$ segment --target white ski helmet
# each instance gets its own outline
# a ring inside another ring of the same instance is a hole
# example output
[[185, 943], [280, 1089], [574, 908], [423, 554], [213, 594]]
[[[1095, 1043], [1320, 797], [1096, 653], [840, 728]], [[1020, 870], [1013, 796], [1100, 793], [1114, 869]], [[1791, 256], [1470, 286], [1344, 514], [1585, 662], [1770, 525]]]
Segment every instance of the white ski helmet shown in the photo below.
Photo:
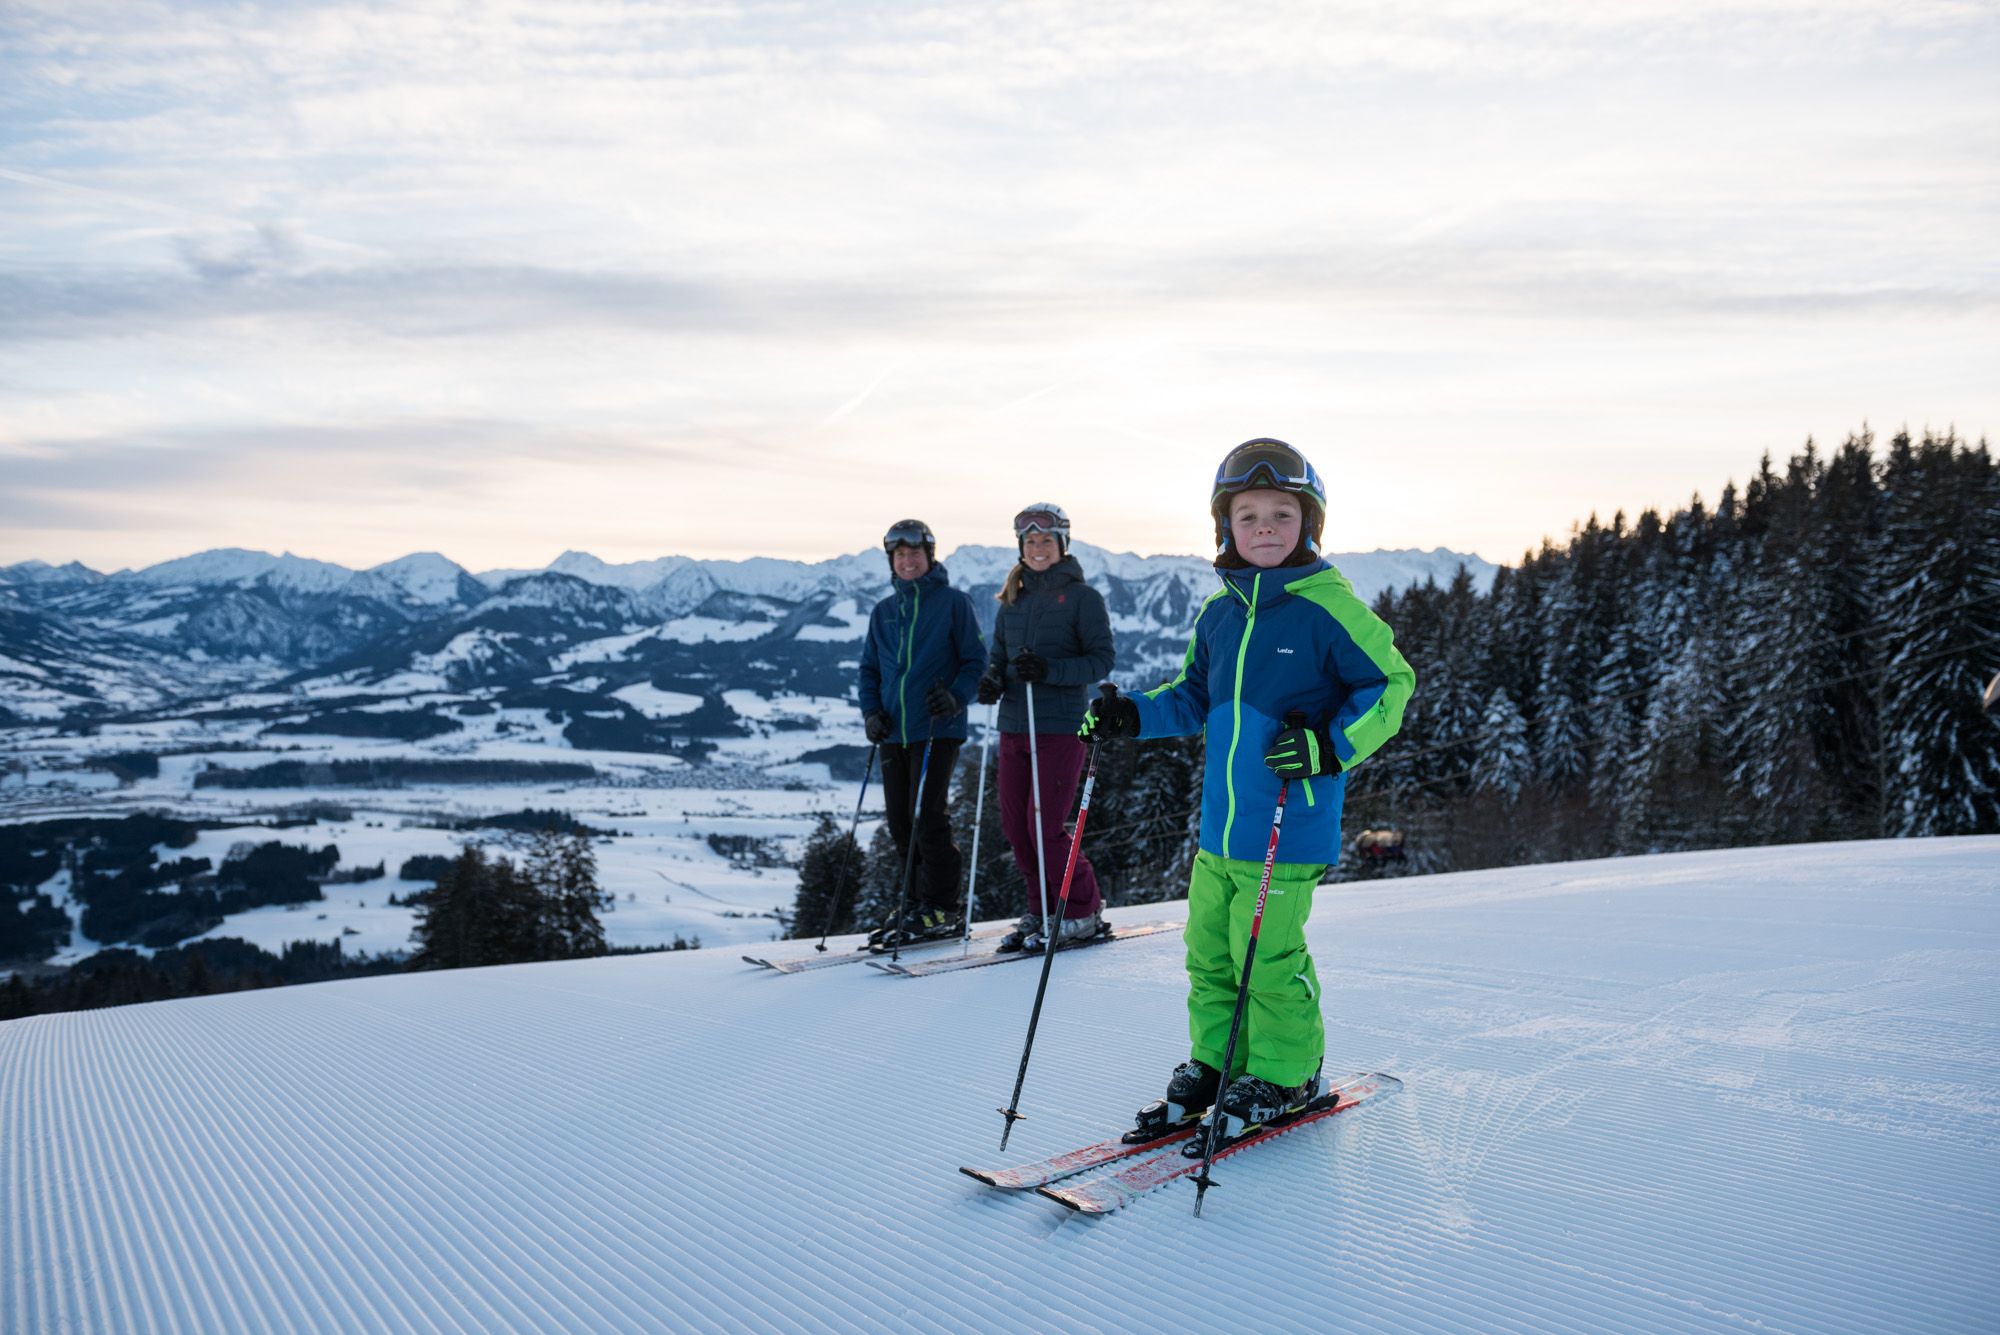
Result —
[[1067, 556], [1070, 543], [1070, 521], [1064, 510], [1058, 505], [1044, 502], [1032, 504], [1022, 509], [1015, 517], [1013, 523], [1018, 548], [1030, 533], [1046, 533], [1054, 536], [1058, 542], [1060, 552]]

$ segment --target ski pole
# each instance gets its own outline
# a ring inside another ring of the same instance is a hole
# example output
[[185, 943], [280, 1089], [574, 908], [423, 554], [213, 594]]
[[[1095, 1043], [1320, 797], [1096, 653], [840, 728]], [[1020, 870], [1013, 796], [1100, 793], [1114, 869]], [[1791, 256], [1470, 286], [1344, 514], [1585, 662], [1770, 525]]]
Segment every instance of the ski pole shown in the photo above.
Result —
[[962, 951], [968, 951], [972, 933], [972, 920], [974, 909], [974, 892], [979, 862], [978, 854], [983, 816], [983, 799], [988, 756], [993, 733], [997, 730], [998, 701], [993, 706], [988, 728], [982, 742], [971, 856], [963, 928]]
[[1028, 745], [1030, 750], [1032, 815], [1034, 828], [1039, 882], [1039, 905], [1043, 910], [1043, 919], [1046, 924], [1049, 903], [1046, 870], [1047, 872], [1041, 809], [1037, 739], [1034, 702], [1035, 692], [1034, 683], [1025, 683]]
[[[1069, 897], [1094, 785], [1097, 737], [1093, 734], [1087, 746], [1087, 763], [1077, 819], [1054, 917], [1045, 916], [1043, 922], [1045, 941], [1044, 961], [1010, 1105], [1000, 1111], [1005, 1121], [1000, 1149], [1004, 1151], [1014, 1123], [1024, 1118], [1017, 1110], [1060, 933], [1060, 927]], [[1107, 700], [1116, 696], [1116, 687], [1107, 682], [1100, 688]]]
[[[854, 845], [858, 853], [858, 826], [880, 743], [871, 743], [848, 842]], [[830, 897], [828, 914], [822, 937], [815, 949], [820, 952], [826, 951], [826, 939], [838, 918], [840, 907], [840, 893], [846, 879], [843, 875], [837, 882], [833, 893]], [[846, 860], [843, 855], [843, 872]]]
[[932, 745], [931, 738], [924, 741], [924, 751], [911, 803], [912, 812], [908, 845], [903, 872], [900, 882], [896, 913], [893, 920], [891, 940], [891, 961], [899, 959], [905, 908], [917, 850], [923, 791], [925, 786]]
[[[1197, 1193], [1193, 1214], [1200, 1217], [1203, 1196], [1211, 1184], [1211, 1168], [1223, 1120], [1222, 1099], [1247, 1004], [1253, 963], [1273, 872], [1289, 786], [1288, 777], [1281, 782], [1252, 922], [1228, 1040], [1218, 1081], [1216, 1100], [1204, 1138], [1202, 1170], [1195, 1178]], [[1302, 727], [1306, 721], [1305, 713], [1294, 711], [1286, 715], [1286, 727]]]

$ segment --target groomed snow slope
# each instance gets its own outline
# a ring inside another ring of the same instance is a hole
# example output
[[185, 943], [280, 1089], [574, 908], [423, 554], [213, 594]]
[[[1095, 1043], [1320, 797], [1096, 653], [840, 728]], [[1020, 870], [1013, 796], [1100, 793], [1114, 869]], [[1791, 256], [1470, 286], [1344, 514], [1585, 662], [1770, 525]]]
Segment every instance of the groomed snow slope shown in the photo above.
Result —
[[0, 1329], [105, 1330], [891, 1329], [1692, 1332], [1991, 1332], [2000, 1304], [2000, 838], [1791, 847], [1541, 867], [1322, 891], [1311, 927], [1335, 1068], [1398, 1072], [1407, 1091], [1223, 1164], [1201, 1220], [1183, 1183], [1100, 1221], [978, 1187], [955, 1167], [1032, 1159], [1119, 1126], [1183, 1054], [1179, 942], [1169, 934], [1061, 957], [1009, 1155], [994, 1152], [1037, 974], [1026, 964], [908, 980], [858, 966], [781, 977], [717, 951], [366, 980], [0, 1024]]

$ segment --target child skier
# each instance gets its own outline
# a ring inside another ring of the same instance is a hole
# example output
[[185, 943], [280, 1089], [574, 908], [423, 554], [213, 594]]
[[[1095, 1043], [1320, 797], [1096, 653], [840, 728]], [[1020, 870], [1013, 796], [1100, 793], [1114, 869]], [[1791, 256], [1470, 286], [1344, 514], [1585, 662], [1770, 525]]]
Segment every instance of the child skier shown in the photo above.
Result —
[[[1231, 1138], [1297, 1109], [1317, 1095], [1324, 1043], [1317, 976], [1303, 936], [1314, 889], [1338, 854], [1345, 773], [1397, 733], [1415, 675], [1394, 645], [1392, 631], [1361, 602], [1346, 579], [1320, 555], [1327, 493], [1302, 453], [1282, 441], [1261, 437], [1234, 448], [1217, 469], [1211, 498], [1222, 586], [1200, 607], [1179, 676], [1148, 693], [1092, 701], [1083, 736], [1152, 738], [1207, 731], [1200, 840], [1189, 889], [1189, 919], [1185, 934], [1191, 1056], [1172, 1073], [1165, 1100], [1140, 1113], [1141, 1130], [1200, 1117], [1219, 1096]], [[1280, 784], [1292, 780], [1249, 988], [1248, 1005], [1226, 1082], [1218, 1068], [1223, 1063]], [[1286, 726], [1293, 713], [1305, 715], [1305, 726]]]

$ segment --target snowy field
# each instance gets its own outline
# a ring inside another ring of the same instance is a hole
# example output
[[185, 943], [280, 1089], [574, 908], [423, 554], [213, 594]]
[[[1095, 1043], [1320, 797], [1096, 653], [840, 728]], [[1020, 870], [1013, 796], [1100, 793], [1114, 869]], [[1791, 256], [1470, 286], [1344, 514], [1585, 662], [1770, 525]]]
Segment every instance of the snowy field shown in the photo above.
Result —
[[1329, 1069], [1399, 1073], [1406, 1092], [1222, 1164], [1200, 1221], [1183, 1182], [1100, 1221], [978, 1187], [955, 1169], [1030, 1159], [1098, 1137], [1156, 1092], [1184, 1050], [1180, 948], [1170, 934], [1060, 957], [1010, 1154], [995, 1151], [1037, 972], [1027, 964], [907, 980], [856, 965], [789, 977], [750, 968], [723, 950], [372, 979], [22, 1020], [0, 1025], [0, 1330], [1231, 1330], [1632, 1333], [1993, 1332], [2000, 1320], [2000, 838], [1761, 849], [1528, 868], [1324, 890], [1310, 927], [1329, 1025]]
[[[708, 844], [709, 834], [772, 840], [773, 852], [793, 860], [821, 811], [852, 819], [855, 784], [831, 784], [825, 765], [796, 761], [813, 748], [863, 742], [858, 716], [849, 704], [817, 697], [730, 692], [729, 701], [748, 721], [753, 735], [723, 740], [705, 765], [691, 766], [671, 756], [571, 748], [540, 710], [506, 710], [465, 720], [466, 731], [416, 743], [286, 735], [279, 750], [258, 722], [206, 722], [190, 719], [105, 727], [91, 737], [42, 735], [11, 743], [4, 756], [17, 768], [0, 779], [0, 822], [159, 812], [190, 820], [228, 822], [185, 849], [157, 848], [159, 859], [207, 857], [218, 866], [233, 844], [275, 840], [315, 848], [338, 845], [342, 870], [386, 864], [385, 880], [323, 886], [325, 902], [236, 913], [206, 935], [237, 937], [274, 952], [290, 941], [341, 941], [349, 953], [409, 950], [416, 910], [385, 903], [428, 885], [396, 878], [403, 861], [417, 855], [453, 856], [470, 841], [513, 856], [527, 841], [491, 828], [450, 830], [447, 823], [532, 809], [559, 809], [609, 836], [596, 841], [600, 883], [616, 902], [602, 920], [612, 947], [644, 947], [698, 939], [703, 947], [766, 944], [782, 933], [774, 911], [790, 909], [796, 890], [795, 869], [734, 864]], [[544, 783], [417, 783], [389, 789], [330, 786], [253, 789], [197, 788], [194, 777], [209, 765], [242, 770], [279, 761], [331, 762], [367, 760], [578, 762], [597, 769], [596, 780]], [[85, 767], [91, 758], [123, 751], [165, 751], [158, 776], [122, 783], [110, 773]], [[353, 817], [282, 829], [258, 828], [312, 802], [347, 808]], [[636, 686], [625, 694], [636, 706], [664, 716], [699, 704], [696, 698]], [[65, 871], [38, 888], [79, 919]], [[53, 961], [72, 964], [100, 948], [78, 931]], [[860, 834], [866, 842], [880, 817], [879, 788], [872, 789]]]

